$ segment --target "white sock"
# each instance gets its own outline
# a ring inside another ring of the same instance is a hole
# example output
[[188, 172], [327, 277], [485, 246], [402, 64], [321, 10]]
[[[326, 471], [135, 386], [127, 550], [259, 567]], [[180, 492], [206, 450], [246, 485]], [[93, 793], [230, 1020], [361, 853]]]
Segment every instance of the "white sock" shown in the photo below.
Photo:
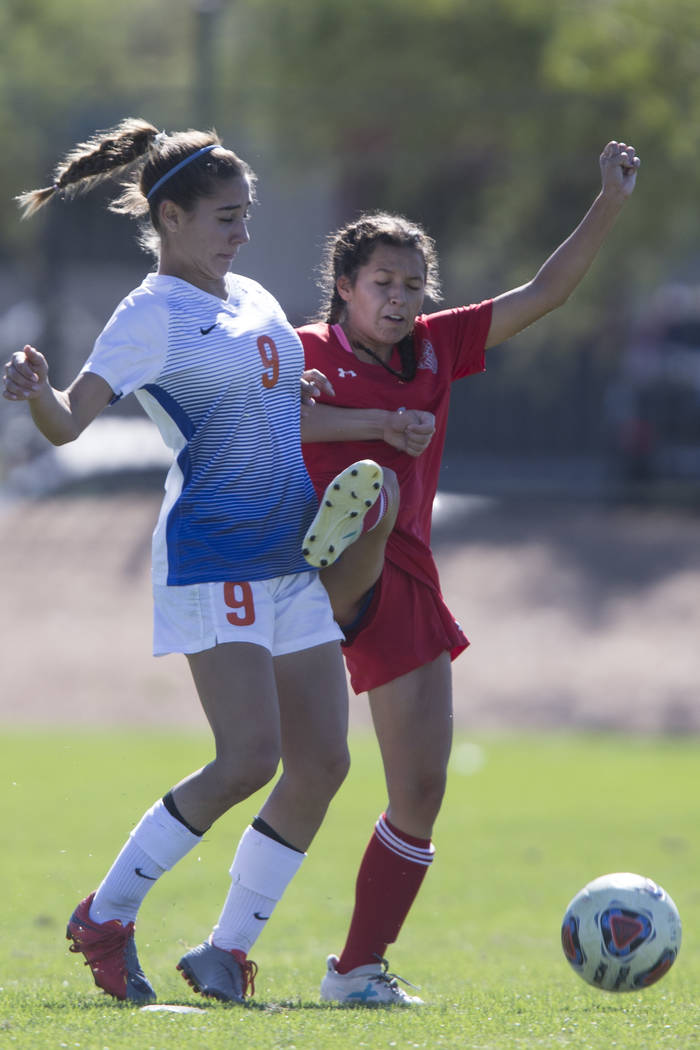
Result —
[[100, 885], [90, 906], [90, 918], [101, 923], [117, 918], [125, 925], [129, 922], [135, 920], [139, 907], [148, 892], [166, 869], [160, 866], [129, 838]]
[[232, 882], [225, 904], [210, 939], [217, 947], [229, 950], [238, 950], [246, 954], [260, 935], [287, 886], [298, 870], [306, 855], [284, 845], [249, 826], [241, 838], [230, 871]]
[[147, 812], [131, 833], [129, 838], [97, 890], [90, 908], [90, 917], [98, 923], [118, 918], [124, 925], [135, 919], [139, 908], [146, 895], [163, 873], [171, 868], [197, 844], [201, 842], [201, 837], [193, 833], [168, 812], [160, 799]]

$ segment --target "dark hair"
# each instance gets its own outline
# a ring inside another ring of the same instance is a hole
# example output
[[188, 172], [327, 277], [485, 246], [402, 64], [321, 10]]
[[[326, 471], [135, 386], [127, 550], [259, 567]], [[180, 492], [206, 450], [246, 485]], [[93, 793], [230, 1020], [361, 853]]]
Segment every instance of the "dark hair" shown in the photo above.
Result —
[[[23, 193], [16, 198], [24, 218], [30, 217], [57, 194], [70, 197], [87, 192], [106, 179], [123, 175], [121, 194], [108, 206], [110, 210], [142, 222], [140, 239], [143, 246], [157, 253], [159, 242], [158, 204], [165, 198], [173, 201], [185, 210], [191, 210], [198, 199], [211, 195], [218, 180], [235, 176], [247, 177], [253, 193], [255, 174], [234, 152], [223, 147], [215, 130], [204, 132], [193, 130], [166, 134], [144, 120], [127, 118], [114, 128], [97, 132], [88, 140], [75, 146], [56, 166], [52, 186]], [[159, 180], [183, 161], [205, 147], [213, 145], [217, 148], [186, 164], [158, 187], [149, 199], [148, 194]]]
[[[363, 214], [356, 220], [347, 224], [328, 236], [317, 282], [324, 295], [321, 307], [321, 319], [330, 324], [337, 324], [343, 316], [345, 304], [337, 289], [338, 279], [343, 276], [354, 282], [361, 267], [368, 263], [378, 243], [415, 249], [422, 256], [425, 267], [425, 292], [434, 301], [439, 301], [441, 295], [437, 254], [434, 241], [421, 226], [400, 215], [379, 211]], [[409, 333], [398, 345], [402, 364], [401, 379], [409, 381], [414, 378], [417, 364], [413, 344], [413, 334]]]

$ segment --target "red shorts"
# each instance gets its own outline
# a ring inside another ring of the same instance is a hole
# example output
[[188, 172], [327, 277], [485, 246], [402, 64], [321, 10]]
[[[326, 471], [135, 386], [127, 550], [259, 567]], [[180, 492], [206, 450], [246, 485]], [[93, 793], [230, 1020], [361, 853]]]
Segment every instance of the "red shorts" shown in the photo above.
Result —
[[444, 651], [449, 651], [453, 660], [470, 644], [447, 607], [440, 593], [405, 572], [387, 559], [366, 612], [351, 632], [343, 647], [352, 686], [356, 694], [375, 688], [434, 660]]

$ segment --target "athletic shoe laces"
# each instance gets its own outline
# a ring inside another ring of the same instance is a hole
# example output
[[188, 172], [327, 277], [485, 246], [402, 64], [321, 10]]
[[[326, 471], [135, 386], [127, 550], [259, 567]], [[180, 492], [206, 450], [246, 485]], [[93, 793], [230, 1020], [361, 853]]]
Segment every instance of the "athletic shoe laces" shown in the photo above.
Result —
[[86, 958], [85, 965], [104, 963], [109, 963], [113, 960], [119, 963], [123, 973], [127, 976], [126, 950], [133, 935], [133, 924], [129, 923], [126, 927], [120, 928], [116, 927], [108, 931], [100, 932], [100, 936], [91, 943], [79, 940], [80, 936], [68, 947], [70, 952], [84, 954]]
[[420, 986], [414, 984], [397, 974], [388, 972], [389, 965], [387, 960], [375, 953], [375, 958], [380, 962], [383, 967], [383, 972], [377, 975], [373, 975], [368, 979], [386, 984], [390, 987], [397, 987], [396, 982], [400, 981], [406, 985], [416, 990], [420, 990]]
[[255, 977], [258, 971], [258, 966], [254, 961], [246, 959], [244, 962], [240, 963], [242, 982], [242, 997], [245, 998], [249, 995], [252, 996], [255, 994]]

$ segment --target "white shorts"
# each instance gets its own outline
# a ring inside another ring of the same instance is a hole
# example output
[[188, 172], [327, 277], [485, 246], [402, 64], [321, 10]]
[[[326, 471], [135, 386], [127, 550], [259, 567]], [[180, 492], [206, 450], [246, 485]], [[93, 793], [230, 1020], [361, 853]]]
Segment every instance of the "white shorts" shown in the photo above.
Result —
[[181, 586], [154, 585], [154, 627], [153, 650], [155, 656], [178, 652], [190, 654], [230, 642], [246, 642], [263, 646], [275, 657], [344, 638], [334, 619], [327, 593], [317, 572], [303, 572], [259, 581], [207, 583]]

